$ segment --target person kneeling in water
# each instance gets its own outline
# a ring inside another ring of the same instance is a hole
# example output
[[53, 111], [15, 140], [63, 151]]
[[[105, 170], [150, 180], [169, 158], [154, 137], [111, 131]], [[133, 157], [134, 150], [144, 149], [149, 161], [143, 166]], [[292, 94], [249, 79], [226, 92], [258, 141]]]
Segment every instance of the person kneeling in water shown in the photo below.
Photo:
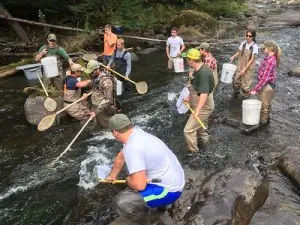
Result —
[[[113, 134], [116, 140], [124, 144], [122, 149], [115, 158], [115, 162], [110, 174], [106, 179], [111, 181], [116, 180], [119, 173], [122, 169], [125, 162], [128, 169], [129, 174], [126, 180], [129, 187], [124, 190], [114, 197], [113, 201], [113, 205], [116, 211], [121, 215], [140, 224], [147, 222], [147, 215], [149, 208], [161, 208], [174, 203], [181, 196], [185, 183], [184, 172], [175, 154], [167, 147], [165, 143], [158, 138], [138, 128], [134, 127], [130, 119], [125, 114], [115, 114], [109, 121], [109, 127]], [[156, 213], [165, 224], [175, 224], [173, 220], [166, 214], [157, 212], [152, 212], [153, 217]], [[156, 178], [162, 181], [159, 183], [151, 183], [151, 180]]]

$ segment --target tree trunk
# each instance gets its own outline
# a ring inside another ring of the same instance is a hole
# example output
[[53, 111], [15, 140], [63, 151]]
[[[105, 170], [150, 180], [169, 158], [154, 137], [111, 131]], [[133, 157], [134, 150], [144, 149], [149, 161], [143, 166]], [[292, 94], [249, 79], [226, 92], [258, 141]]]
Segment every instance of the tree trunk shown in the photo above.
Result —
[[[27, 34], [23, 28], [21, 27], [19, 23], [14, 21], [11, 21], [7, 23], [11, 24], [10, 25], [14, 30], [18, 36], [21, 40], [21, 41], [25, 43], [29, 43], [29, 39]], [[11, 16], [10, 14], [2, 4], [1, 2], [0, 4], [0, 15], [8, 17], [12, 17]]]

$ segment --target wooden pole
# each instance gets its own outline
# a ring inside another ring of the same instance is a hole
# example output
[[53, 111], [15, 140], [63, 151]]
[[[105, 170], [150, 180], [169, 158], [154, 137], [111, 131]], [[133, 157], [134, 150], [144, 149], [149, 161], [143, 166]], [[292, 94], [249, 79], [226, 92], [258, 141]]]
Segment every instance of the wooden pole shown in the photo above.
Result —
[[58, 29], [62, 29], [66, 30], [75, 31], [86, 32], [86, 30], [78, 28], [67, 27], [63, 26], [49, 24], [38, 22], [26, 20], [17, 18], [9, 17], [4, 15], [0, 15], [1, 20], [2, 19], [11, 20], [9, 21], [14, 21], [18, 22], [23, 23], [34, 25], [42, 26], [45, 27], [49, 27]]

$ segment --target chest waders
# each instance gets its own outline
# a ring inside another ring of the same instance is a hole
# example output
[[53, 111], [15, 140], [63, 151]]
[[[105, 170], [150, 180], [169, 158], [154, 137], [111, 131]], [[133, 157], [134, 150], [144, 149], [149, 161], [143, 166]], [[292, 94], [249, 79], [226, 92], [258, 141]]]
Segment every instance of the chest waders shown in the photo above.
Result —
[[[66, 112], [72, 117], [78, 120], [85, 120], [89, 118], [91, 111], [91, 110], [84, 105], [83, 105], [82, 101], [81, 101], [66, 109]], [[66, 88], [66, 83], [64, 86], [64, 107], [65, 107], [72, 103], [80, 98], [81, 98], [81, 89], [79, 88], [76, 90], [70, 90]]]
[[251, 88], [251, 85], [255, 68], [255, 61], [252, 62], [252, 63], [245, 73], [241, 76], [239, 73], [246, 67], [248, 63], [251, 59], [253, 52], [253, 47], [252, 45], [249, 49], [245, 49], [246, 42], [243, 46], [243, 50], [240, 53], [238, 58], [237, 69], [234, 76], [233, 83], [234, 92], [235, 94], [239, 93], [240, 89], [241, 89], [244, 95], [247, 95]]

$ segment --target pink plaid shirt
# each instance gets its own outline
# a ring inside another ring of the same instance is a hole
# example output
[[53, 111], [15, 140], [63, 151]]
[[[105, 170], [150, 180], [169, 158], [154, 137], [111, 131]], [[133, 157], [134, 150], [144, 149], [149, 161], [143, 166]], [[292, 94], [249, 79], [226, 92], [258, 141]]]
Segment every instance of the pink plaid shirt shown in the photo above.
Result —
[[276, 79], [276, 65], [277, 63], [276, 58], [273, 54], [273, 56], [266, 56], [260, 64], [258, 71], [258, 81], [257, 85], [251, 90], [258, 92], [268, 83], [275, 83]]
[[216, 60], [212, 55], [210, 52], [209, 52], [207, 56], [204, 58], [203, 62], [206, 64], [213, 70], [215, 69], [217, 65]]

